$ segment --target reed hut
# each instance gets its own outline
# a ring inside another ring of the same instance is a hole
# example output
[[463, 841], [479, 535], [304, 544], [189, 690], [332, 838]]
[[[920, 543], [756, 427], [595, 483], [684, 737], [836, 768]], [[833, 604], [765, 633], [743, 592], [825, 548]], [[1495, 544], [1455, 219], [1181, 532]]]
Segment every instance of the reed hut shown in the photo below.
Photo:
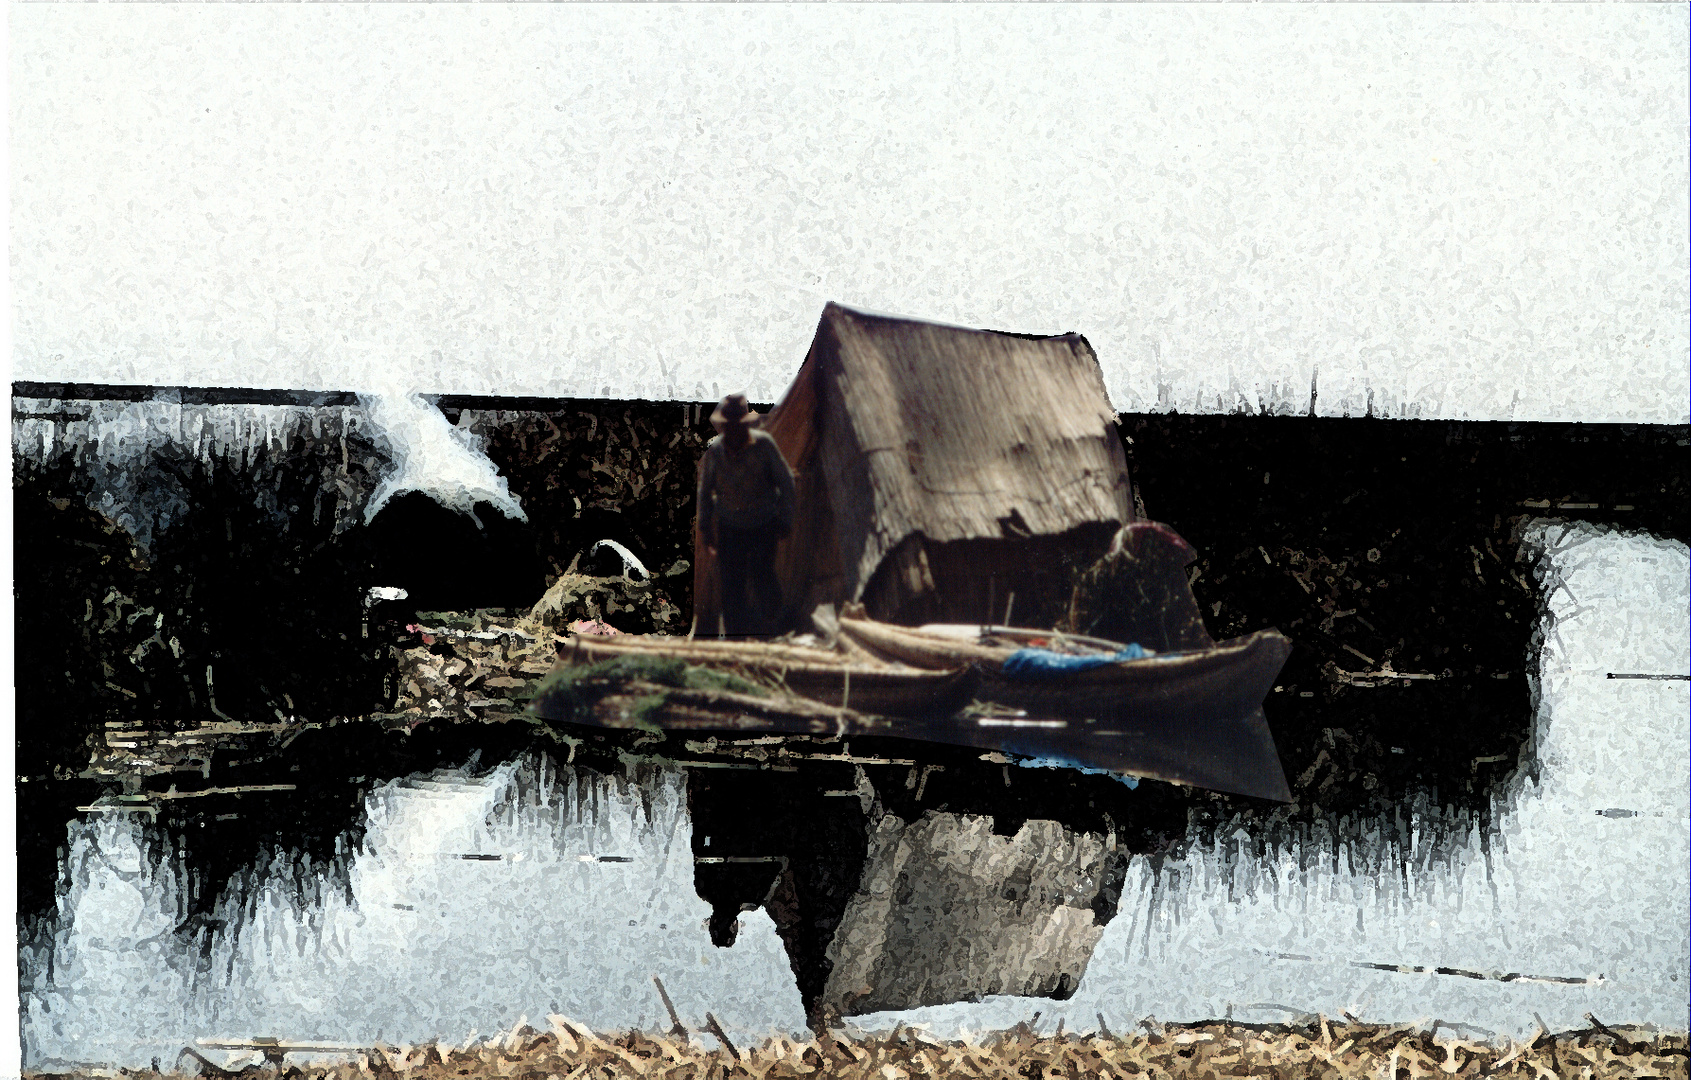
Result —
[[[861, 312], [828, 303], [808, 354], [787, 393], [762, 421], [796, 474], [794, 530], [778, 551], [777, 570], [784, 589], [784, 626], [804, 626], [817, 605], [861, 602], [872, 618], [907, 624], [940, 621], [1052, 625], [1067, 609], [1073, 572], [1102, 556], [1117, 528], [1133, 519], [1133, 502], [1124, 453], [1095, 354], [1085, 338], [1074, 334], [1044, 337], [966, 329]], [[695, 623], [698, 633], [715, 633], [720, 609], [717, 581], [695, 532]]]

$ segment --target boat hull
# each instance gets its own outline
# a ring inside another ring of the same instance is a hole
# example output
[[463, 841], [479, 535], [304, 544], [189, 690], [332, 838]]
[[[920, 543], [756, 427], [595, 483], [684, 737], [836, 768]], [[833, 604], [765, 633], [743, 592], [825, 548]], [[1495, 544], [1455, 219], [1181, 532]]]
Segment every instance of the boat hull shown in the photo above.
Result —
[[773, 678], [788, 692], [772, 698], [634, 684], [601, 696], [590, 710], [543, 689], [530, 708], [543, 719], [612, 727], [655, 726], [660, 729], [703, 733], [876, 736], [970, 748], [1063, 766], [1153, 779], [1255, 798], [1290, 802], [1290, 792], [1261, 704], [1290, 651], [1290, 642], [1275, 631], [1264, 631], [1205, 650], [1116, 663], [1048, 679], [1018, 680], [1004, 676], [1000, 657], [980, 649], [905, 658], [957, 665], [941, 669], [818, 662], [801, 650], [666, 639], [606, 642], [574, 637], [560, 651], [560, 669], [640, 654], [708, 663]]

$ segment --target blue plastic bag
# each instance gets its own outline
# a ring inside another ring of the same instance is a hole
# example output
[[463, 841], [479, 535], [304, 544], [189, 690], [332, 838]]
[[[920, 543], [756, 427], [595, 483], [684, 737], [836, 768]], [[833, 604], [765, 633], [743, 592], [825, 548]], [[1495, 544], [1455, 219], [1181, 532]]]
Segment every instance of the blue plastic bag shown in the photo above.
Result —
[[1074, 655], [1058, 653], [1050, 650], [1030, 647], [1018, 650], [1004, 661], [1002, 671], [1007, 678], [1027, 680], [1051, 679], [1119, 662], [1143, 659], [1148, 655], [1138, 644], [1129, 644], [1114, 655]]

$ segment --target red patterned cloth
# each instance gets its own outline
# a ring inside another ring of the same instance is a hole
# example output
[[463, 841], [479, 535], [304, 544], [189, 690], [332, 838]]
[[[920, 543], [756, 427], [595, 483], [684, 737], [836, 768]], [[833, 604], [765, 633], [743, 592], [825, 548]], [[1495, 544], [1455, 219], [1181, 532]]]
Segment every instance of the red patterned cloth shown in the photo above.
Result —
[[570, 629], [572, 633], [602, 636], [619, 636], [622, 632], [600, 620], [580, 620], [571, 624]]

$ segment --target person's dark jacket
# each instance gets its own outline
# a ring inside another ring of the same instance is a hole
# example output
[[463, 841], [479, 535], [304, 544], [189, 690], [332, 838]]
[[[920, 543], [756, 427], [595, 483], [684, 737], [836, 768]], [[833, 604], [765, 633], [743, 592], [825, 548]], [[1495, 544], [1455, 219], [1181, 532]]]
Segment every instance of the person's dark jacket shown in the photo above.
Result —
[[794, 511], [794, 477], [770, 434], [753, 428], [749, 442], [738, 450], [730, 448], [722, 436], [713, 439], [705, 451], [698, 489], [699, 529], [707, 544], [715, 545], [717, 523], [745, 531], [773, 523], [781, 536], [790, 530]]

